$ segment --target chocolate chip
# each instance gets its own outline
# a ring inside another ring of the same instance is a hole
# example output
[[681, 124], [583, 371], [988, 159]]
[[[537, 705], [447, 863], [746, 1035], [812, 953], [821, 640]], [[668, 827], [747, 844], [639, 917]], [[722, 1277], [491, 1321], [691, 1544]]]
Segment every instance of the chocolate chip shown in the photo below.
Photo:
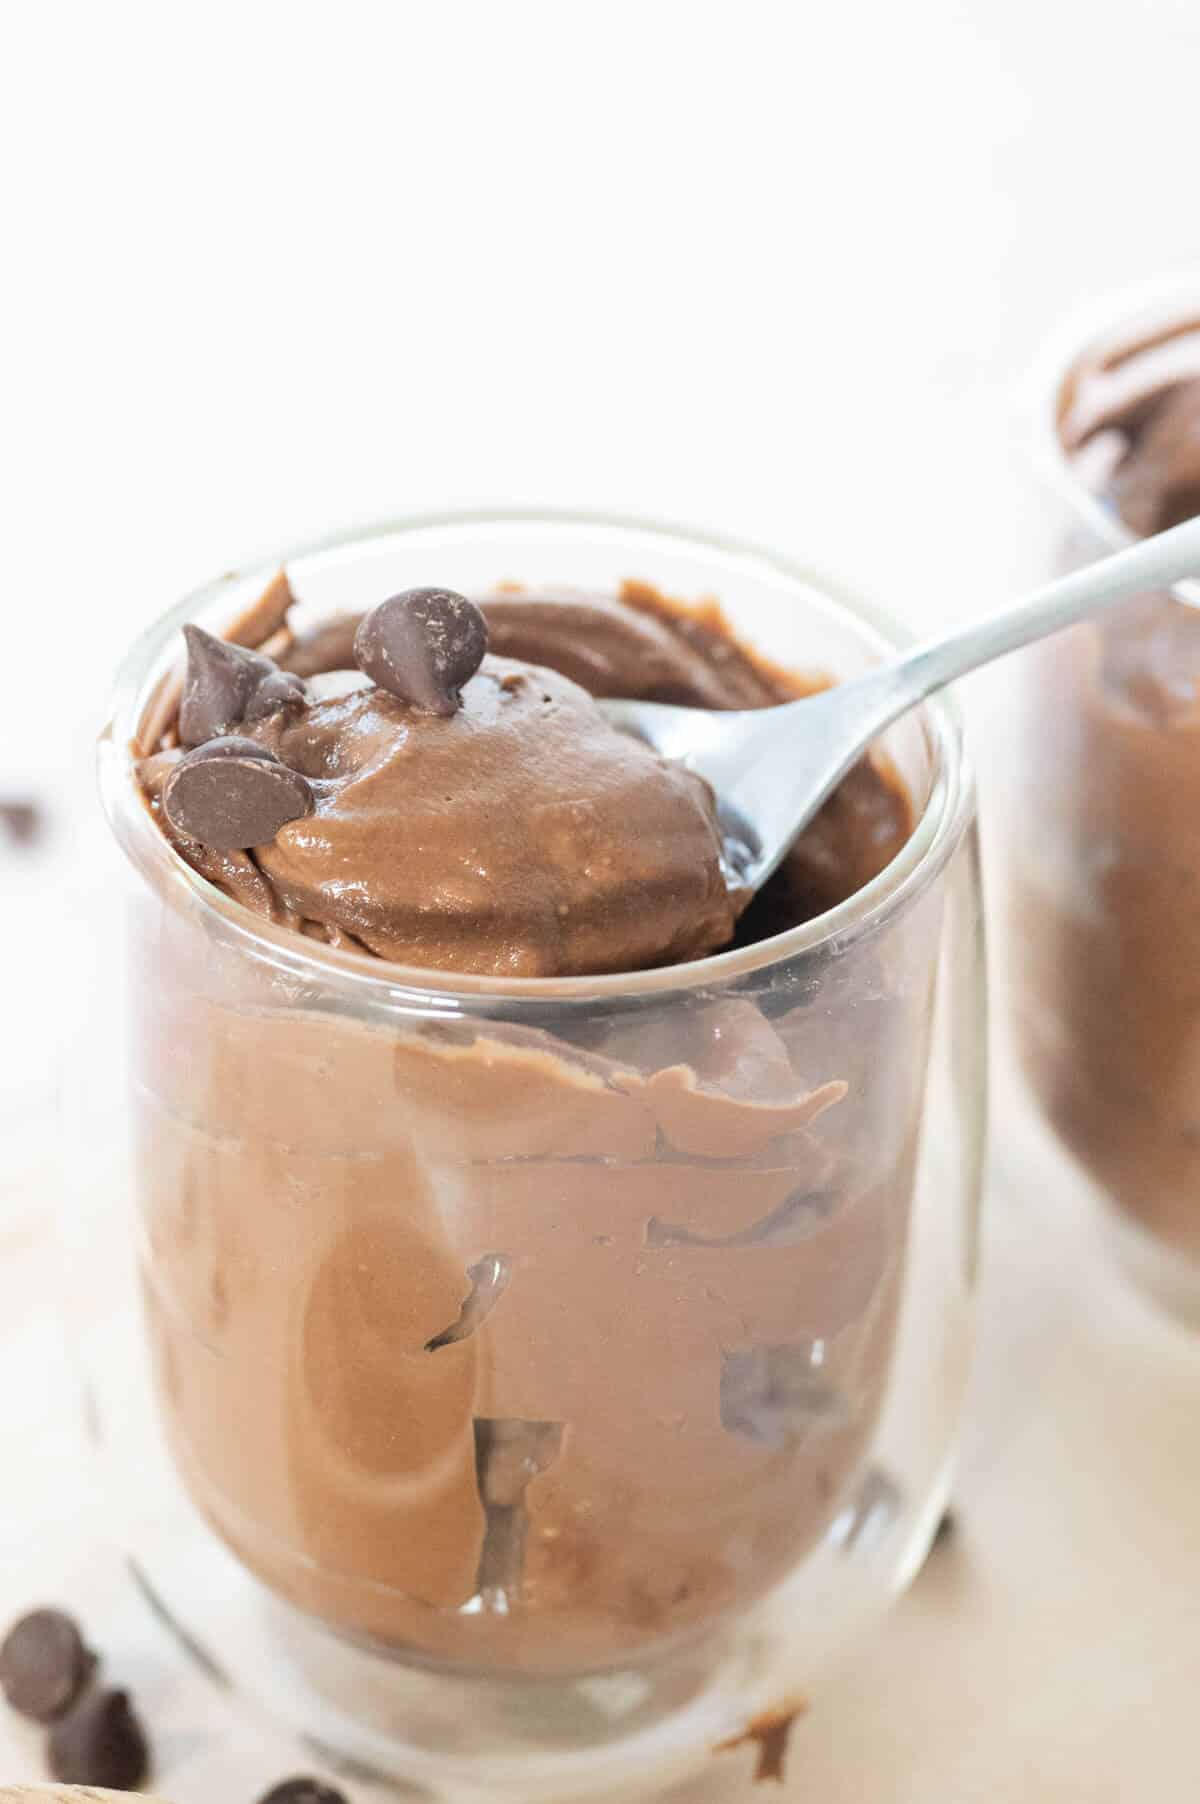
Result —
[[38, 805], [30, 800], [0, 800], [0, 825], [14, 842], [22, 846], [32, 844], [38, 837], [44, 825], [44, 817]]
[[136, 1790], [149, 1770], [149, 1752], [146, 1737], [124, 1691], [103, 1689], [90, 1692], [53, 1726], [48, 1737], [48, 1765], [53, 1776], [66, 1784], [87, 1785], [116, 1790]]
[[421, 588], [398, 593], [365, 615], [355, 634], [354, 651], [358, 667], [383, 689], [423, 711], [441, 716], [452, 716], [459, 704], [461, 689], [479, 667], [487, 648], [487, 625], [481, 610], [465, 597], [445, 589]]
[[181, 762], [190, 764], [213, 758], [230, 756], [259, 759], [268, 762], [279, 762], [278, 755], [268, 747], [243, 735], [230, 734], [220, 736], [189, 752]]
[[247, 722], [253, 722], [264, 718], [284, 706], [304, 699], [305, 691], [303, 680], [274, 667], [256, 686], [250, 696], [243, 718]]
[[263, 747], [235, 736], [223, 736], [189, 753], [173, 769], [162, 790], [162, 807], [173, 829], [213, 850], [236, 850], [266, 844], [288, 823], [312, 812], [314, 795], [306, 779]]
[[259, 1804], [349, 1804], [342, 1792], [315, 1779], [301, 1776], [289, 1779], [275, 1786], [259, 1800]]
[[39, 1722], [51, 1722], [68, 1709], [83, 1691], [96, 1665], [96, 1658], [87, 1647], [76, 1623], [66, 1613], [53, 1609], [39, 1609], [24, 1616], [13, 1625], [0, 1647], [0, 1688], [12, 1709]]
[[259, 718], [290, 701], [303, 700], [304, 686], [301, 678], [280, 671], [273, 661], [262, 654], [218, 638], [191, 623], [183, 629], [189, 655], [179, 716], [180, 743], [195, 748], [218, 736], [224, 735], [247, 719]]

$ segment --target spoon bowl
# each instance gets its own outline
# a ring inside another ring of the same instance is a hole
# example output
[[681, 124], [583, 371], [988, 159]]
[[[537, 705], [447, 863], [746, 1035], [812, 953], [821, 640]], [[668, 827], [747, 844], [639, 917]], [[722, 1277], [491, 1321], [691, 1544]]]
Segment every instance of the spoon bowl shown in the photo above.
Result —
[[889, 725], [932, 693], [977, 668], [1142, 591], [1166, 587], [1200, 574], [1200, 518], [1134, 544], [1053, 582], [1017, 604], [928, 641], [863, 676], [796, 701], [756, 710], [718, 711], [623, 699], [602, 699], [600, 706], [613, 725], [651, 745], [662, 757], [679, 762], [706, 779], [716, 794], [718, 820], [725, 839], [724, 861], [731, 886], [756, 890], [771, 876], [790, 847], [841, 780]]

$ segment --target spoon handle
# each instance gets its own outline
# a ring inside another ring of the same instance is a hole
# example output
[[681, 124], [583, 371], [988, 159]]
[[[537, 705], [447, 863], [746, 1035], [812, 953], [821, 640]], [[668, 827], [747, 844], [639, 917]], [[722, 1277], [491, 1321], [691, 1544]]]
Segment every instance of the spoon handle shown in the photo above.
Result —
[[881, 728], [936, 690], [983, 665], [1100, 611], [1103, 607], [1143, 591], [1167, 587], [1200, 573], [1200, 521], [1199, 517], [1130, 546], [1098, 562], [1059, 578], [1019, 603], [918, 646], [898, 660], [859, 682], [856, 687], [877, 686], [881, 715], [876, 725]]

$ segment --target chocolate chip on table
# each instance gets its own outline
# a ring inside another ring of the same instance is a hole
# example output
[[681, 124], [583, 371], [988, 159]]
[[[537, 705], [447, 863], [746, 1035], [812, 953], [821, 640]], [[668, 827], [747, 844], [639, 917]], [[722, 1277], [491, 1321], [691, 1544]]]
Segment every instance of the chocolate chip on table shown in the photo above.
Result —
[[384, 690], [423, 711], [440, 716], [452, 716], [459, 705], [461, 688], [477, 672], [488, 645], [487, 625], [481, 610], [466, 597], [445, 589], [417, 588], [395, 595], [368, 612], [357, 627], [354, 643], [355, 659], [360, 669]]
[[283, 671], [267, 656], [219, 638], [191, 623], [183, 628], [187, 649], [187, 666], [179, 714], [179, 736], [184, 747], [197, 747], [232, 730], [244, 721], [260, 718], [289, 702], [304, 699], [303, 679]]
[[26, 1614], [12, 1626], [0, 1647], [0, 1688], [9, 1705], [19, 1713], [41, 1723], [51, 1722], [62, 1715], [83, 1692], [97, 1664], [95, 1655], [89, 1650], [75, 1621], [60, 1610], [45, 1608]]
[[301, 1776], [288, 1779], [275, 1786], [259, 1800], [259, 1804], [348, 1804], [344, 1794], [338, 1790], [310, 1777]]
[[150, 1768], [147, 1739], [124, 1690], [96, 1689], [86, 1694], [73, 1708], [53, 1725], [48, 1736], [47, 1757], [50, 1773], [65, 1783], [129, 1791], [136, 1790]]
[[0, 800], [0, 826], [11, 840], [21, 846], [30, 845], [36, 840], [44, 825], [44, 817], [42, 811], [34, 801], [26, 799]]
[[281, 762], [273, 753], [254, 742], [231, 735], [215, 739], [186, 755], [173, 769], [162, 790], [162, 806], [168, 821], [177, 832], [213, 850], [243, 850], [270, 842], [284, 825], [312, 813], [314, 795], [305, 777]]

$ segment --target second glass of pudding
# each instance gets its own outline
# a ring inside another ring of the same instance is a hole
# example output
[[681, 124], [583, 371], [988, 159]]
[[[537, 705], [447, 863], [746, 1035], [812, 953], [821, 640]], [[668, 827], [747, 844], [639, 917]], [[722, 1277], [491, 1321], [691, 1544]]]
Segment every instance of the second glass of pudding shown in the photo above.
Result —
[[[100, 761], [106, 810], [136, 876], [128, 897], [129, 1087], [115, 1111], [132, 1129], [125, 1165], [165, 1462], [146, 1460], [136, 1565], [162, 1611], [244, 1691], [334, 1752], [434, 1789], [483, 1798], [645, 1795], [772, 1710], [784, 1713], [918, 1566], [943, 1503], [969, 1342], [983, 1099], [982, 941], [969, 783], [953, 710], [941, 701], [901, 724], [834, 798], [731, 949], [681, 964], [587, 977], [495, 976], [404, 966], [315, 940], [245, 908], [181, 859], [154, 822], [138, 782], [139, 758], [188, 621], [225, 633], [273, 577], [269, 565], [195, 595], [150, 632], [127, 662]], [[888, 626], [770, 554], [622, 521], [509, 517], [406, 522], [285, 557], [296, 597], [278, 655], [335, 615], [420, 583], [445, 583], [488, 604], [494, 648], [556, 665], [602, 692], [664, 694], [660, 670], [630, 666], [601, 635], [613, 608], [654, 620], [660, 593], [685, 599], [670, 629], [719, 695], [726, 652], [708, 602], [716, 598], [767, 686], [854, 675], [891, 649]], [[566, 584], [608, 609], [557, 642], [530, 602]], [[105, 1445], [158, 1430], [101, 1380], [95, 1387]]]
[[[1012, 773], [1016, 776], [1008, 833], [1011, 989], [1022, 1063], [1047, 1119], [1103, 1195], [1116, 1250], [1138, 1281], [1178, 1316], [1200, 1326], [1200, 584], [1146, 594], [1025, 653], [1016, 668]], [[1171, 287], [1111, 304], [1070, 328], [1049, 351], [1036, 384], [1036, 450], [1043, 560], [1048, 570], [1066, 570], [1200, 513], [1200, 289]]]

